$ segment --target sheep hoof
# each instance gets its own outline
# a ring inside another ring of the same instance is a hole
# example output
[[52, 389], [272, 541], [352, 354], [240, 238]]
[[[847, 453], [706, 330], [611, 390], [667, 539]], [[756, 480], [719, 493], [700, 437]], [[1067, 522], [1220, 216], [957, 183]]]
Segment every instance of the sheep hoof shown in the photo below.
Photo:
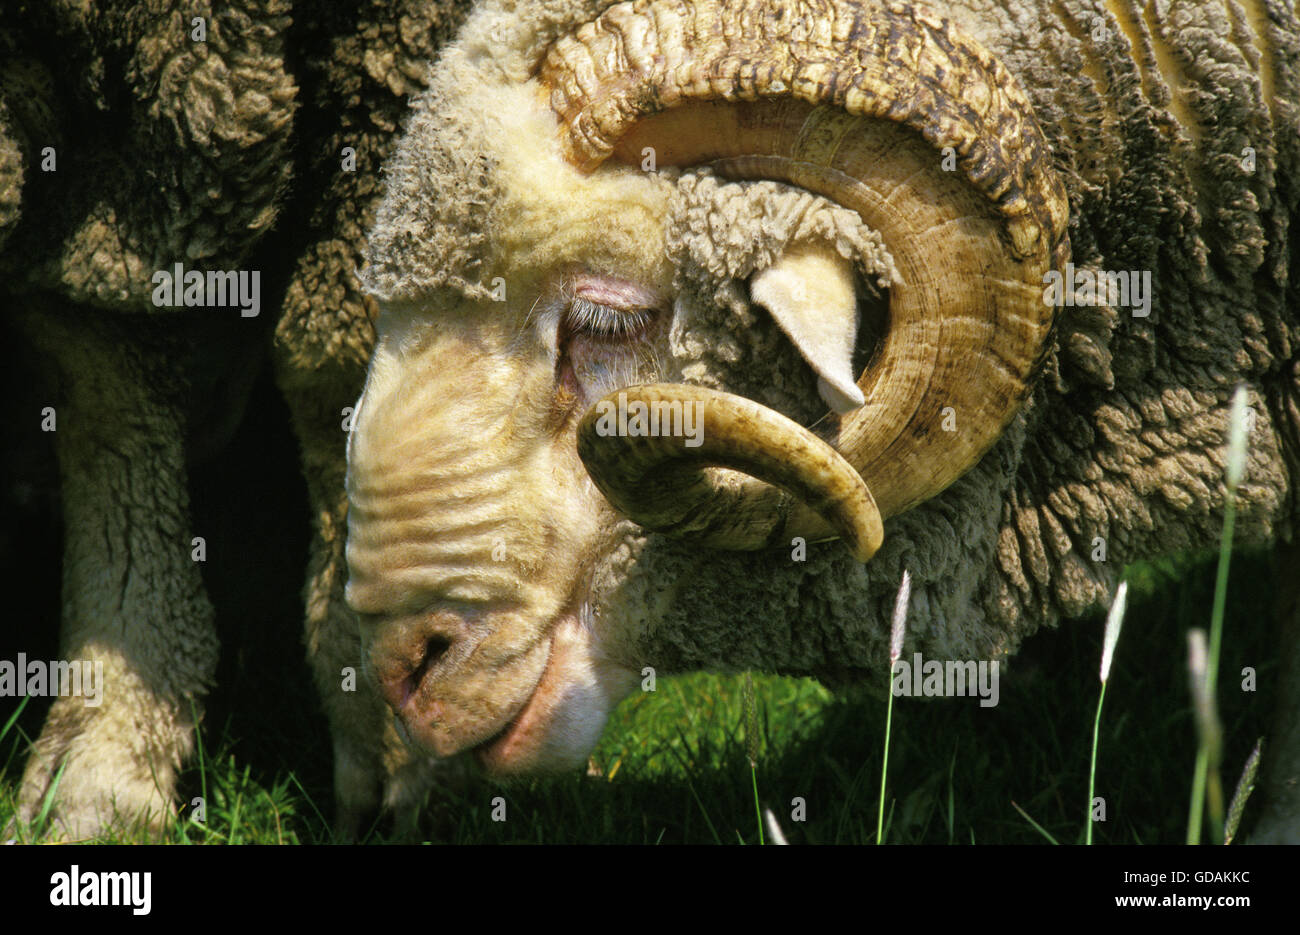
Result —
[[108, 835], [161, 838], [176, 817], [173, 803], [176, 778], [180, 763], [189, 753], [193, 743], [191, 724], [165, 707], [157, 709], [149, 730], [140, 730], [130, 743], [123, 743], [123, 725], [118, 706], [86, 707], [73, 697], [57, 699], [28, 760], [20, 788], [14, 831], [21, 831], [26, 839], [81, 841]]

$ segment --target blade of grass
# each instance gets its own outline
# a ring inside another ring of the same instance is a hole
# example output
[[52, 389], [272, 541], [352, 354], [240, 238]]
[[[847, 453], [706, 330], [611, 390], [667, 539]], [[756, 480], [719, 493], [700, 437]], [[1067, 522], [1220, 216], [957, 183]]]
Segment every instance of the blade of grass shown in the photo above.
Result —
[[33, 823], [34, 833], [38, 838], [44, 834], [49, 816], [52, 809], [58, 787], [67, 765], [66, 756], [60, 763], [59, 767], [43, 799], [41, 808]]
[[1120, 633], [1126, 606], [1127, 592], [1127, 582], [1121, 582], [1107, 617], [1100, 673], [1101, 686], [1094, 721], [1088, 792], [1088, 806], [1086, 815], [1085, 844], [1091, 845], [1093, 828], [1093, 804], [1095, 800], [1095, 778], [1101, 716], [1114, 652]]
[[204, 806], [205, 820], [207, 815], [207, 806], [209, 802], [207, 784], [207, 764], [203, 742], [203, 734], [197, 709], [193, 697], [190, 697], [189, 701], [194, 732], [200, 781], [200, 792]]
[[[1189, 651], [1188, 668], [1198, 739], [1198, 766], [1204, 766], [1204, 770], [1198, 777], [1203, 795], [1197, 802], [1208, 804], [1216, 843], [1223, 840], [1223, 797], [1221, 775], [1223, 728], [1216, 709], [1214, 693], [1209, 683], [1206, 639], [1204, 630], [1195, 628], [1188, 632]], [[1188, 843], [1199, 843], [1201, 828], [1199, 808], [1194, 817], [1196, 825], [1189, 828], [1189, 835], [1194, 834], [1196, 840]]]
[[[698, 805], [706, 823], [716, 843], [721, 844], [721, 839], [709, 816], [707, 811], [691, 779], [690, 767], [684, 756], [674, 748], [668, 747], [670, 753], [678, 758], [682, 762], [683, 775], [690, 793]], [[689, 751], [689, 743], [679, 727], [678, 732], [686, 749]]]
[[946, 823], [948, 835], [948, 844], [952, 845], [954, 841], [955, 818], [954, 785], [953, 780], [958, 749], [955, 745], [949, 767], [947, 789], [947, 804]]
[[1230, 804], [1224, 831], [1224, 845], [1230, 844], [1235, 836], [1247, 802], [1254, 788], [1262, 751], [1263, 738], [1261, 736], [1256, 742], [1247, 760]]
[[878, 807], [876, 835], [876, 845], [882, 844], [884, 839], [884, 812], [887, 783], [889, 750], [892, 726], [893, 688], [893, 678], [894, 668], [901, 656], [905, 635], [906, 616], [910, 599], [910, 573], [905, 569], [897, 594], [891, 624], [890, 662], [889, 677], [887, 685], [888, 699]]
[[0, 741], [3, 741], [25, 708], [31, 696], [24, 695], [13, 713], [0, 731]]
[[[1040, 825], [1013, 800], [1011, 804], [1048, 842], [1054, 845], [1059, 843], [1049, 832]], [[972, 827], [972, 843], [974, 843], [973, 832]]]
[[757, 787], [756, 772], [756, 764], [758, 753], [757, 709], [752, 674], [746, 671], [742, 694], [742, 703], [744, 711], [747, 755], [750, 767], [759, 843], [765, 845], [763, 821]]
[[[1223, 526], [1211, 619], [1208, 651], [1205, 669], [1205, 690], [1212, 708], [1217, 689], [1217, 676], [1226, 603], [1226, 595], [1235, 522], [1235, 493], [1245, 471], [1248, 438], [1247, 397], [1245, 386], [1238, 386], [1233, 397], [1230, 416]], [[1211, 821], [1216, 830], [1215, 842], [1223, 840], [1223, 815], [1221, 781], [1218, 775], [1218, 758], [1211, 749], [1209, 731], [1201, 730], [1187, 828], [1187, 844], [1199, 843], [1207, 792], [1211, 799]]]

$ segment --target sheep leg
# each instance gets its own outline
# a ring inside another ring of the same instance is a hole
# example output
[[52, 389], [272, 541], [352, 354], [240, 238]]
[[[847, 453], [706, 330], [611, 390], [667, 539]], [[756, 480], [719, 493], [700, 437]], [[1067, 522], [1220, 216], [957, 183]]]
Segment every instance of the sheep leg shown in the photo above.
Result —
[[214, 674], [218, 653], [213, 610], [205, 595], [198, 566], [193, 560], [185, 465], [183, 413], [178, 403], [182, 380], [170, 362], [178, 357], [159, 345], [153, 322], [113, 321], [103, 312], [71, 314], [49, 307], [20, 317], [20, 327], [39, 351], [52, 357], [57, 375], [55, 447], [60, 470], [64, 521], [61, 658], [102, 663], [103, 681], [98, 706], [81, 697], [57, 697], [26, 765], [19, 796], [18, 821], [32, 822], [57, 776], [51, 830], [78, 839], [90, 837], [117, 823], [142, 824], [157, 834], [171, 817], [177, 771], [192, 749], [198, 702]]
[[1266, 738], [1262, 759], [1264, 808], [1251, 837], [1251, 843], [1300, 843], [1300, 585], [1295, 571], [1300, 570], [1300, 540], [1279, 549], [1278, 559], [1281, 587], [1278, 595], [1276, 616], [1279, 640], [1278, 667], [1278, 685], [1272, 733]]

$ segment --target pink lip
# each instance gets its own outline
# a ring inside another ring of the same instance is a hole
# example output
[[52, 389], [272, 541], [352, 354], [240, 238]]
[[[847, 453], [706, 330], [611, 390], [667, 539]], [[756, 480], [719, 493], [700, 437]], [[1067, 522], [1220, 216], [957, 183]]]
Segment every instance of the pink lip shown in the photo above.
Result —
[[552, 671], [552, 664], [555, 641], [552, 635], [548, 649], [547, 662], [537, 683], [520, 709], [503, 727], [497, 734], [471, 749], [480, 766], [489, 771], [494, 771], [507, 766], [538, 715], [538, 700], [543, 694], [543, 690]]

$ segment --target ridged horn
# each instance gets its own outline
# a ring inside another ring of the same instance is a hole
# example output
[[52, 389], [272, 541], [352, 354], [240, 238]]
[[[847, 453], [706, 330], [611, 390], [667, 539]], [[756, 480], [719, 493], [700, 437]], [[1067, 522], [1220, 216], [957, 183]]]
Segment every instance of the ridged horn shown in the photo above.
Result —
[[[855, 211], [882, 235], [903, 280], [891, 289], [887, 333], [858, 382], [868, 403], [845, 417], [825, 420], [821, 434], [864, 479], [882, 516], [888, 517], [936, 495], [973, 466], [996, 440], [1025, 397], [1050, 340], [1056, 310], [1043, 302], [1043, 275], [1068, 260], [1068, 202], [1030, 104], [1005, 68], [986, 50], [946, 21], [911, 7], [835, 0], [661, 0], [618, 4], [551, 47], [538, 74], [560, 123], [564, 151], [573, 164], [590, 172], [611, 158], [634, 165], [651, 146], [658, 165], [711, 165], [727, 177], [776, 179], [819, 193]], [[635, 488], [609, 493], [625, 475], [617, 465], [649, 452], [650, 439], [594, 436], [583, 441], [586, 468], [621, 510], [644, 523]], [[731, 510], [765, 511], [769, 531], [788, 526], [787, 516], [771, 513], [770, 498], [738, 502], [714, 482], [687, 485], [697, 499], [730, 497]], [[714, 465], [732, 467], [725, 450], [713, 449]], [[735, 547], [754, 547], [751, 535], [729, 544]]]
[[[592, 473], [593, 479], [613, 505], [651, 529], [693, 539], [703, 545], [739, 549], [758, 548], [798, 536], [815, 539], [840, 536], [859, 560], [866, 561], [877, 551], [883, 538], [882, 519], [871, 494], [856, 470], [826, 443], [790, 419], [752, 400], [697, 386], [649, 383], [611, 392], [584, 414], [577, 432], [579, 453], [586, 464], [599, 463], [603, 469]], [[678, 425], [690, 425], [695, 434], [665, 432], [634, 439], [638, 444], [610, 449], [605, 441], [619, 436], [613, 421], [638, 411], [658, 424], [669, 422], [668, 412], [682, 413]], [[721, 465], [750, 474], [713, 477], [703, 468]], [[611, 449], [619, 456], [605, 461]]]

